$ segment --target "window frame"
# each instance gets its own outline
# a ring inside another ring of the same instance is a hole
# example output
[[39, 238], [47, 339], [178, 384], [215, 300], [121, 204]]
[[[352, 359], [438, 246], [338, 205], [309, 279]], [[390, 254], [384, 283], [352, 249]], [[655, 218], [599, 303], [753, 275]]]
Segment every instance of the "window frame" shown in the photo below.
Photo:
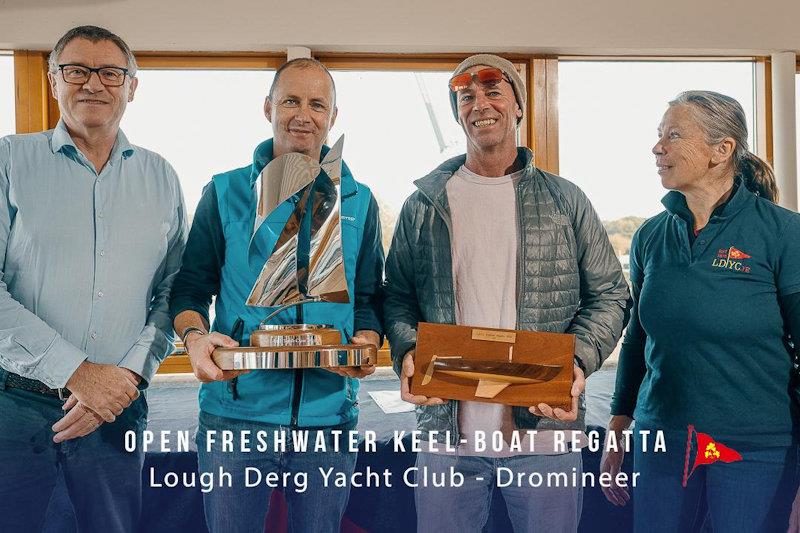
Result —
[[[526, 120], [521, 134], [522, 144], [533, 149], [537, 166], [549, 172], [558, 173], [559, 165], [558, 134], [558, 64], [563, 61], [752, 61], [755, 67], [756, 123], [757, 154], [772, 164], [771, 62], [769, 56], [617, 56], [514, 54], [501, 54], [520, 68], [527, 90]], [[59, 117], [57, 104], [51, 95], [47, 78], [47, 51], [18, 50], [14, 52], [16, 101], [16, 133], [36, 132], [55, 127]], [[140, 68], [155, 69], [277, 69], [287, 58], [282, 52], [173, 52], [142, 51], [135, 54]], [[469, 54], [373, 54], [321, 52], [313, 56], [334, 70], [451, 70]]]
[[[558, 174], [559, 167], [558, 66], [561, 61], [703, 61], [753, 61], [755, 70], [755, 97], [757, 154], [772, 164], [771, 62], [769, 57], [757, 56], [734, 57], [706, 56], [568, 56], [533, 54], [500, 54], [516, 64], [526, 85], [527, 97], [526, 118], [521, 130], [521, 143], [534, 151], [536, 165], [543, 170]], [[52, 97], [47, 76], [47, 58], [50, 51], [14, 50], [16, 131], [20, 133], [38, 132], [55, 127], [59, 117], [57, 102]], [[284, 52], [177, 52], [141, 51], [135, 53], [140, 69], [198, 70], [203, 69], [233, 70], [250, 69], [276, 69], [287, 60]], [[313, 56], [332, 70], [451, 70], [472, 53], [444, 54], [373, 54], [320, 52]], [[186, 353], [175, 353], [160, 366], [159, 373], [192, 372]], [[385, 344], [379, 352], [379, 366], [391, 365]], [[800, 74], [800, 58], [797, 69]]]
[[[54, 128], [60, 117], [57, 102], [53, 97], [49, 87], [47, 58], [50, 51], [16, 50], [14, 54], [16, 101], [16, 133], [31, 133]], [[139, 69], [157, 69], [186, 70], [213, 69], [226, 70], [259, 69], [272, 70], [277, 69], [285, 60], [285, 55], [276, 53], [206, 53], [200, 54], [188, 53], [135, 52]]]
[[[541, 56], [501, 54], [517, 66], [526, 85], [528, 105], [521, 133], [521, 143], [535, 151], [537, 166], [551, 172], [558, 172], [557, 115], [557, 59], [553, 56]], [[59, 117], [57, 103], [50, 93], [47, 77], [47, 51], [18, 50], [14, 52], [16, 93], [17, 133], [35, 132], [55, 127]], [[272, 52], [266, 53], [183, 53], [146, 51], [135, 52], [140, 69], [277, 69], [286, 59], [285, 54]], [[451, 70], [470, 54], [421, 54], [410, 55], [388, 54], [334, 54], [320, 53], [314, 57], [333, 70]]]

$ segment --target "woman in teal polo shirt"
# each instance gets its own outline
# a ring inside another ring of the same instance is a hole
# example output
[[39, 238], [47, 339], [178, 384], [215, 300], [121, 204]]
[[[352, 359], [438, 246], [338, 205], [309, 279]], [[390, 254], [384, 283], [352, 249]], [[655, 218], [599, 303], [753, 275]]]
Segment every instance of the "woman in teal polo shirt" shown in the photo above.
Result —
[[[777, 188], [771, 168], [747, 149], [747, 127], [742, 106], [730, 97], [707, 91], [688, 91], [671, 101], [659, 127], [659, 139], [653, 149], [662, 185], [671, 191], [662, 200], [667, 210], [646, 221], [632, 239], [630, 269], [634, 305], [621, 352], [609, 431], [620, 437], [635, 418], [636, 429], [663, 430], [667, 452], [644, 451], [637, 440], [634, 453], [635, 470], [641, 474], [635, 487], [634, 526], [637, 531], [688, 531], [708, 514], [714, 531], [785, 531], [797, 486], [797, 445], [798, 411], [792, 397], [792, 361], [786, 334], [800, 333], [800, 215], [777, 206]], [[713, 463], [697, 469], [683, 486], [689, 425], [739, 453], [742, 461]], [[614, 474], [620, 469], [623, 453], [606, 452], [601, 469]], [[622, 506], [630, 499], [626, 489], [616, 486], [603, 490], [610, 502]]]

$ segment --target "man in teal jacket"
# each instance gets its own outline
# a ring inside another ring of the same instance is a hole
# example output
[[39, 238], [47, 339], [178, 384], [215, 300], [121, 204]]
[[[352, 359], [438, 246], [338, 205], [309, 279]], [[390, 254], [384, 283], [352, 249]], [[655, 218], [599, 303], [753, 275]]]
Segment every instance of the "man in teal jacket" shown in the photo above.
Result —
[[[290, 213], [294, 210], [296, 199], [289, 198], [272, 213], [253, 237], [254, 220], [257, 202], [253, 187], [263, 168], [273, 159], [294, 151], [321, 160], [329, 149], [322, 145], [336, 118], [334, 79], [323, 65], [309, 58], [290, 61], [277, 71], [265, 105], [265, 115], [272, 124], [275, 136], [256, 147], [252, 165], [214, 176], [197, 208], [181, 270], [175, 283], [170, 306], [175, 329], [184, 340], [195, 375], [204, 382], [199, 393], [200, 411], [197, 439], [200, 472], [231, 472], [232, 486], [219, 486], [204, 495], [206, 519], [211, 532], [262, 531], [272, 488], [266, 478], [271, 471], [279, 475], [277, 486], [284, 487], [292, 529], [302, 531], [338, 531], [350, 488], [324, 487], [320, 467], [351, 475], [357, 454], [348, 450], [346, 438], [339, 454], [332, 446], [340, 430], [345, 435], [357, 425], [358, 379], [374, 372], [374, 367], [331, 371], [321, 370], [223, 371], [212, 362], [211, 354], [216, 346], [236, 346], [230, 336], [237, 318], [244, 320], [243, 344], [273, 308], [251, 307], [244, 304]], [[314, 303], [303, 306], [303, 323], [332, 324], [354, 342], [381, 345], [381, 332], [379, 292], [384, 261], [377, 204], [369, 189], [355, 180], [343, 162], [341, 184], [341, 226], [344, 262], [351, 303]], [[307, 428], [310, 452], [296, 452], [292, 431], [286, 431], [285, 447], [281, 446], [281, 431]], [[276, 315], [271, 323], [298, 323], [296, 306]], [[208, 307], [216, 295], [214, 327], [209, 328]], [[223, 436], [228, 430], [233, 437], [230, 447], [225, 447]], [[320, 439], [327, 443], [325, 451], [312, 451]], [[238, 378], [234, 387], [229, 386], [231, 378]], [[251, 238], [261, 241], [250, 246]]]

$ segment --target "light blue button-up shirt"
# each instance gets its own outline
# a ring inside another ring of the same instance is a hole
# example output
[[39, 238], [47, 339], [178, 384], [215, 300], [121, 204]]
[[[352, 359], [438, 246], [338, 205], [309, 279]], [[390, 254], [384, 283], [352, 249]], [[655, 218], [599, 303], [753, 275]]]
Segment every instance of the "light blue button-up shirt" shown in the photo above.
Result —
[[179, 269], [186, 236], [186, 215], [182, 192], [175, 171], [160, 155], [130, 144], [121, 130], [105, 168], [98, 174], [90, 161], [75, 146], [62, 120], [54, 130], [33, 134], [8, 136], [0, 139], [0, 367], [20, 375], [39, 380], [53, 388], [64, 386], [81, 361], [116, 365], [130, 369], [143, 377], [145, 386], [171, 348], [172, 328], [167, 308], [171, 283]]

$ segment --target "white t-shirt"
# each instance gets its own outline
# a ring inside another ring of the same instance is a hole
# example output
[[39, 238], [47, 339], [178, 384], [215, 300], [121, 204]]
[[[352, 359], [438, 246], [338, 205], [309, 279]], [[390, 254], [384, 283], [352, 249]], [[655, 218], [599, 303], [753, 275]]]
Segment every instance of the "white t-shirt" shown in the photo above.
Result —
[[[499, 177], [482, 177], [461, 166], [447, 183], [446, 187], [452, 222], [451, 244], [453, 277], [455, 296], [455, 316], [457, 324], [481, 327], [512, 329], [516, 327], [517, 253], [518, 236], [515, 186], [523, 171]], [[459, 404], [459, 424], [461, 436], [467, 443], [458, 445], [458, 454], [503, 457], [531, 453], [529, 436], [523, 432], [521, 452], [509, 450], [507, 444], [515, 428], [511, 406], [462, 400]], [[506, 444], [503, 451], [492, 451], [490, 447], [483, 451], [475, 451], [474, 444], [475, 431], [484, 431], [488, 442], [493, 432], [502, 432]], [[554, 454], [553, 431], [538, 431], [534, 439], [534, 453]]]

